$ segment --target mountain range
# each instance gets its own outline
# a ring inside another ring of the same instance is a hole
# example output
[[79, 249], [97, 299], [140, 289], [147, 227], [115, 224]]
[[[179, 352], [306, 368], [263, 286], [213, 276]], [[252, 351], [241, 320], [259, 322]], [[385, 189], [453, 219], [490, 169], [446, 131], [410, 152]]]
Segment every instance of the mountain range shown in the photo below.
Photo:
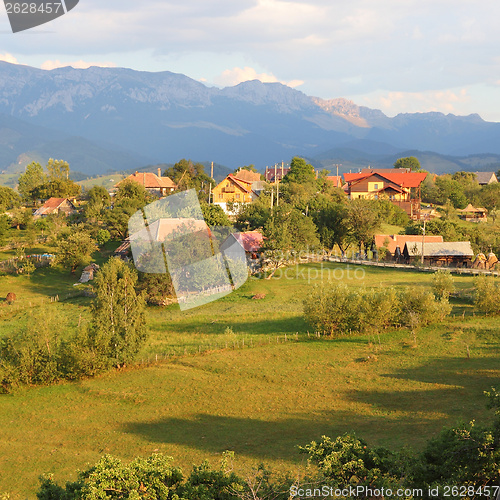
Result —
[[160, 163], [173, 163], [184, 157], [197, 161], [212, 161], [230, 168], [251, 164], [262, 170], [267, 165], [289, 160], [296, 155], [304, 156], [316, 166], [329, 168], [334, 164], [342, 164], [340, 172], [365, 166], [388, 166], [401, 156], [417, 156], [425, 168], [436, 173], [457, 170], [496, 170], [500, 164], [500, 123], [486, 122], [479, 115], [459, 116], [434, 112], [405, 114], [389, 117], [380, 111], [360, 106], [343, 98], [328, 100], [310, 96], [279, 83], [246, 82], [222, 89], [207, 86], [184, 75], [167, 72], [152, 73], [120, 68], [93, 67], [86, 69], [61, 68], [48, 71], [0, 61], [0, 169], [7, 173], [19, 172], [29, 160], [45, 161], [50, 157], [68, 160], [72, 169], [88, 175], [127, 170]]

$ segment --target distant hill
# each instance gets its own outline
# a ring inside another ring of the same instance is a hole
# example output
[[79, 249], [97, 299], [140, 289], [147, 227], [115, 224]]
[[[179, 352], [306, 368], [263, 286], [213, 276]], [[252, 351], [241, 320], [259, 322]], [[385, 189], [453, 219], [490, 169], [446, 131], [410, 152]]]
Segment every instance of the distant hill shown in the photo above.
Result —
[[440, 171], [449, 167], [477, 169], [477, 163], [488, 167], [500, 160], [500, 124], [483, 121], [478, 115], [461, 116], [427, 113], [400, 114], [390, 119], [382, 111], [363, 107], [343, 98], [328, 100], [310, 96], [281, 84], [251, 81], [223, 89], [211, 88], [184, 75], [167, 72], [150, 73], [121, 68], [55, 69], [50, 71], [0, 62], [0, 169], [8, 173], [21, 170], [32, 159], [63, 158], [70, 162], [71, 168], [86, 175], [135, 169], [149, 165], [174, 163], [183, 158], [226, 165], [229, 170], [252, 163], [261, 170], [277, 162], [288, 161], [295, 155], [307, 157], [319, 165], [340, 163], [349, 168], [386, 163], [408, 151], [420, 151], [421, 162], [430, 165], [429, 170]]

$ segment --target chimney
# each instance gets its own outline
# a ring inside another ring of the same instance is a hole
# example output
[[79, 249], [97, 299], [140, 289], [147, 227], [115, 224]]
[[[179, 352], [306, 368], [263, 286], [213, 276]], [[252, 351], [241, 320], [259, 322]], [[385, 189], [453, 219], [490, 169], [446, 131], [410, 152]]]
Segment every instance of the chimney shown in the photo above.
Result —
[[158, 167], [157, 171], [158, 173], [158, 177], [161, 178], [161, 168]]

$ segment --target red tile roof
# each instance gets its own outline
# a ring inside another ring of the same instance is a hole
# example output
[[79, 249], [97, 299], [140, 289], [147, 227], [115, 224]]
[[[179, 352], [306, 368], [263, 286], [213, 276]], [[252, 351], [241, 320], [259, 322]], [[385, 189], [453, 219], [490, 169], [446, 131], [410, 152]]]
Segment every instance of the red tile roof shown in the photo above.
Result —
[[343, 175], [346, 182], [351, 183], [366, 179], [373, 175], [377, 175], [399, 186], [408, 188], [417, 187], [425, 180], [427, 173], [425, 172], [391, 172], [374, 170], [369, 172], [353, 173], [355, 174], [347, 173]]

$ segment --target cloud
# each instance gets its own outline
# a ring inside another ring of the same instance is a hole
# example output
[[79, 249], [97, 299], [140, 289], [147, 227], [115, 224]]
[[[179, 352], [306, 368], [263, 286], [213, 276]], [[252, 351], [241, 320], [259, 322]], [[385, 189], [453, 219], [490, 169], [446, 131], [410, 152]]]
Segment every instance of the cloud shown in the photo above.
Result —
[[263, 73], [259, 73], [253, 68], [246, 66], [244, 68], [236, 67], [223, 71], [223, 73], [214, 79], [215, 85], [223, 87], [233, 86], [246, 81], [259, 80], [264, 83], [272, 83], [279, 82], [293, 88], [301, 85], [305, 82], [301, 80], [281, 81], [272, 74]]
[[2, 61], [13, 64], [20, 64], [17, 59], [17, 58], [12, 55], [12, 54], [5, 52], [7, 53], [4, 53], [0, 54], [0, 61]]
[[72, 62], [62, 62], [59, 60], [47, 60], [41, 64], [41, 69], [50, 70], [58, 68], [71, 66], [76, 69], [86, 69], [92, 66], [103, 67], [116, 67], [116, 64], [109, 62], [88, 62], [81, 60], [76, 61]]
[[358, 98], [358, 104], [362, 104], [374, 108], [379, 108], [389, 115], [393, 115], [403, 112], [439, 112], [457, 114], [462, 114], [461, 109], [470, 102], [471, 98], [467, 88], [461, 88], [459, 89], [437, 90], [422, 92], [390, 92], [368, 97]]

